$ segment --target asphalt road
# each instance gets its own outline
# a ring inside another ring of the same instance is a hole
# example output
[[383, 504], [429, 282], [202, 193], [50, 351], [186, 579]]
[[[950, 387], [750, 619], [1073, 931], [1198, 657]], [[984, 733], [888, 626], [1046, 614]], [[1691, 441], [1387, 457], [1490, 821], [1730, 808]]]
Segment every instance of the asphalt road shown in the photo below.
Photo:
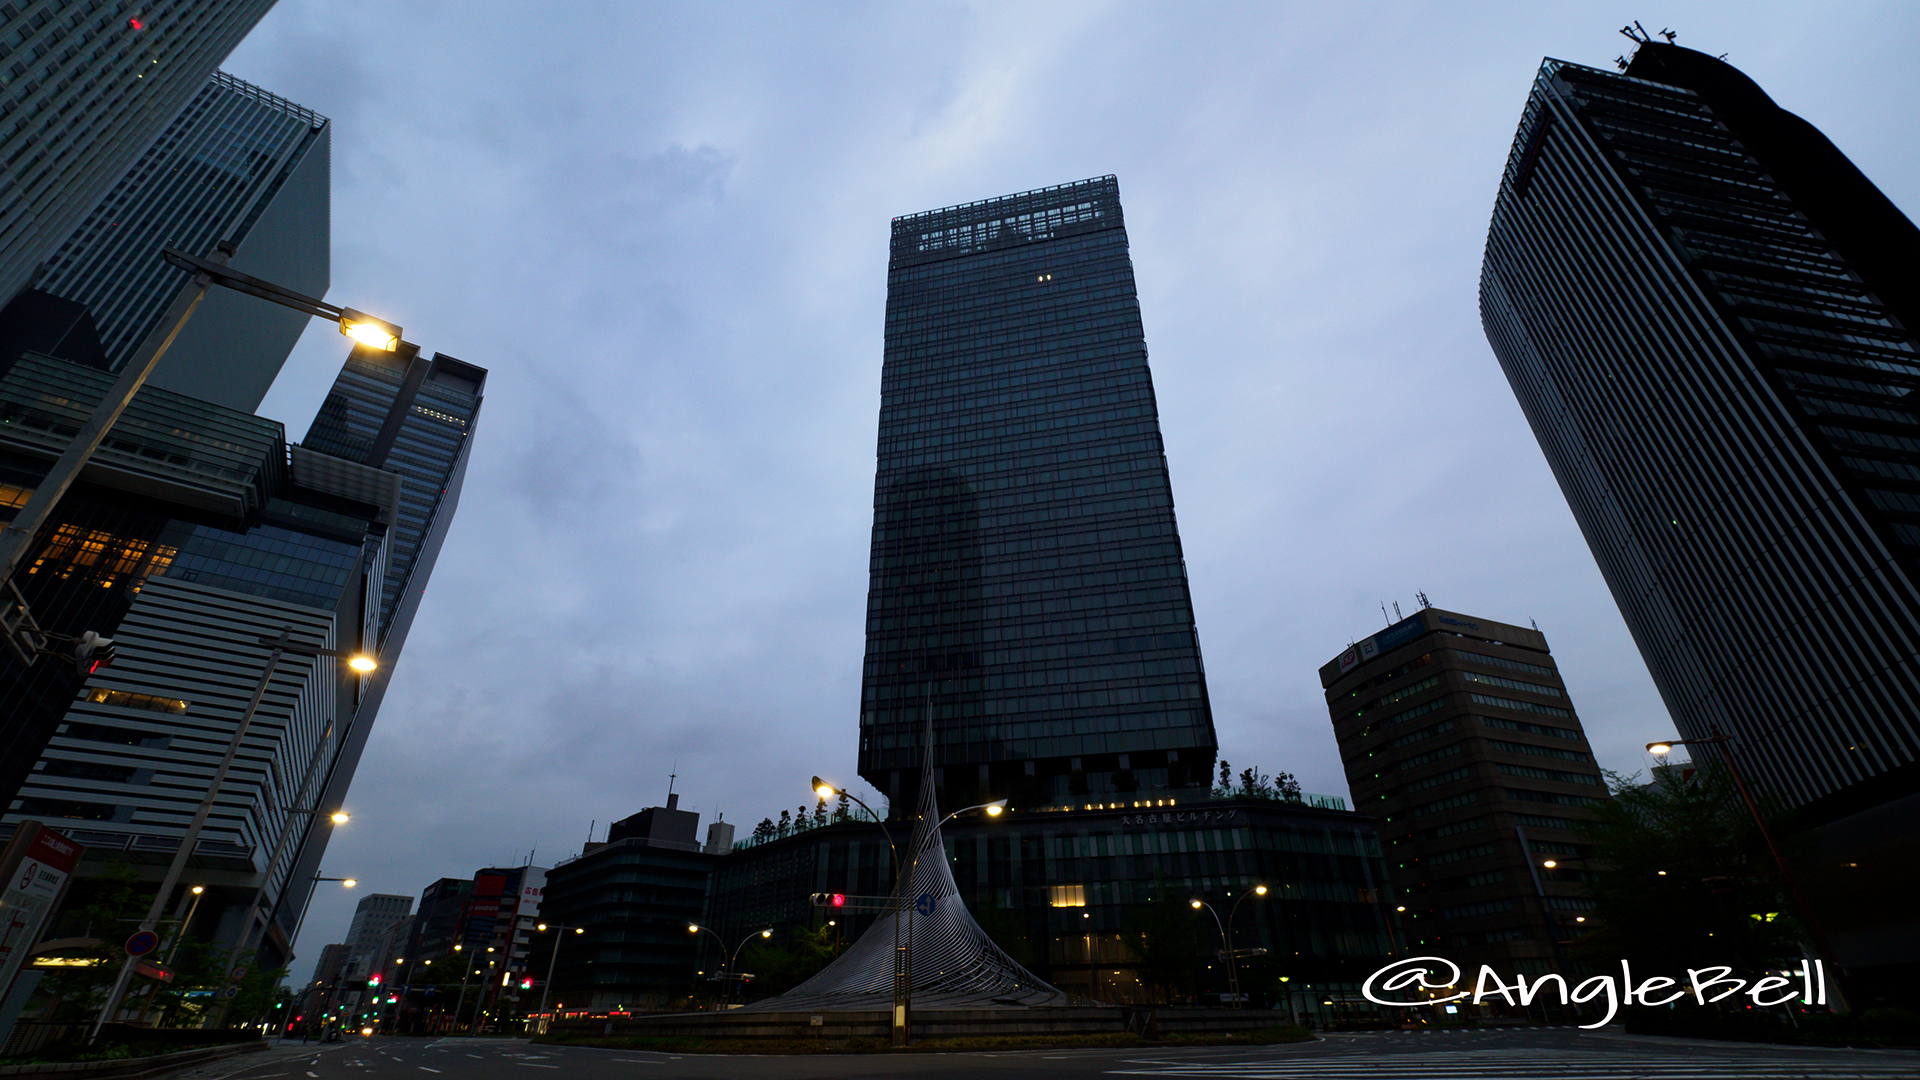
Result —
[[543, 1073], [587, 1080], [858, 1080], [862, 1078], [1027, 1078], [1057, 1080], [1104, 1077], [1160, 1077], [1238, 1080], [1754, 1080], [1920, 1080], [1920, 1052], [1771, 1047], [1675, 1040], [1568, 1029], [1338, 1034], [1310, 1043], [1250, 1048], [1155, 1048], [836, 1055], [679, 1055], [657, 1052], [538, 1046], [511, 1039], [379, 1037], [322, 1047], [287, 1044], [271, 1051], [172, 1074], [171, 1080], [535, 1080]]

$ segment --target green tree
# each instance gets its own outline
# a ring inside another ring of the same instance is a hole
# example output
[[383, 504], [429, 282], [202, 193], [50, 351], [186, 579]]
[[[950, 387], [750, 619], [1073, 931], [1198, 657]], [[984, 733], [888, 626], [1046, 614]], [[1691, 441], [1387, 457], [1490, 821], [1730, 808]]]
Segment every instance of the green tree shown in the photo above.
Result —
[[1723, 965], [1746, 971], [1772, 967], [1799, 952], [1792, 939], [1800, 933], [1784, 883], [1754, 820], [1724, 767], [1716, 763], [1685, 770], [1670, 766], [1656, 770], [1650, 783], [1608, 772], [1614, 799], [1598, 806], [1577, 832], [1588, 849], [1588, 894], [1594, 902], [1593, 929], [1579, 939], [1579, 952], [1598, 963], [1614, 964], [1623, 959], [1664, 971]]
[[99, 873], [75, 881], [46, 938], [73, 938], [92, 943], [60, 951], [69, 959], [95, 961], [89, 966], [65, 966], [48, 970], [37, 989], [35, 998], [45, 1018], [61, 1020], [87, 1019], [97, 1015], [118, 977], [126, 956], [123, 943], [136, 929], [152, 898], [139, 887], [136, 870], [128, 863], [117, 861], [108, 863]]

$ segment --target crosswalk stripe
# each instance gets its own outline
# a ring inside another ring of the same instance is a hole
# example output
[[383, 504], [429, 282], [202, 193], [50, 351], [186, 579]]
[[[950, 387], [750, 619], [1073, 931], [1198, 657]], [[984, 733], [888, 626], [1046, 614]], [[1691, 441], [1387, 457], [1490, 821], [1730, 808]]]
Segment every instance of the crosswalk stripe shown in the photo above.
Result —
[[1248, 1080], [1338, 1080], [1345, 1077], [1363, 1077], [1367, 1080], [1640, 1080], [1767, 1080], [1771, 1078], [1818, 1078], [1836, 1080], [1890, 1080], [1915, 1076], [1911, 1065], [1872, 1065], [1811, 1061], [1788, 1062], [1735, 1058], [1678, 1060], [1670, 1058], [1608, 1057], [1585, 1061], [1541, 1062], [1541, 1052], [1494, 1051], [1475, 1054], [1407, 1055], [1404, 1064], [1394, 1059], [1401, 1055], [1367, 1055], [1363, 1061], [1325, 1054], [1280, 1061], [1198, 1063], [1136, 1059], [1121, 1063], [1136, 1067], [1110, 1070], [1108, 1074]]

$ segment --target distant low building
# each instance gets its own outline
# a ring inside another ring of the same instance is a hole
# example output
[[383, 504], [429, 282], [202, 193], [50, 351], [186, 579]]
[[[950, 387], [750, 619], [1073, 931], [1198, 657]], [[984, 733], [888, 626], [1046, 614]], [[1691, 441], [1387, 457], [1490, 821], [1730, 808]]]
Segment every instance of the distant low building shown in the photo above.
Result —
[[696, 843], [698, 814], [678, 809], [678, 796], [669, 794], [667, 805], [642, 811], [611, 826], [608, 840], [548, 870], [540, 917], [551, 928], [535, 940], [531, 968], [536, 1006], [550, 963], [554, 972], [552, 986], [546, 988], [550, 1009], [557, 1014], [656, 1011], [690, 996], [699, 984], [695, 966], [697, 938], [687, 927], [702, 920], [710, 878], [718, 858]]

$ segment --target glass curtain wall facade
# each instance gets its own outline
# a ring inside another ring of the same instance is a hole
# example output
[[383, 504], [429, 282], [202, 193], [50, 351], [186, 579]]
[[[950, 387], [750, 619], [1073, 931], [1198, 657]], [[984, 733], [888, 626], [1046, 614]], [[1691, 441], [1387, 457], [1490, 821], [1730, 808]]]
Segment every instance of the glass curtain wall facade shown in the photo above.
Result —
[[[1013, 958], [1058, 988], [1114, 1003], [1222, 1001], [1229, 982], [1218, 955], [1223, 942], [1213, 918], [1190, 903], [1201, 898], [1232, 922], [1241, 989], [1255, 1004], [1328, 1020], [1373, 1014], [1358, 986], [1405, 944], [1374, 823], [1360, 813], [1266, 800], [1201, 798], [1171, 806], [1057, 810], [984, 819], [961, 817], [941, 828], [959, 895], [984, 931]], [[811, 893], [886, 894], [893, 882], [888, 840], [871, 821], [848, 820], [737, 848], [714, 868], [706, 918], [726, 942], [737, 942], [760, 927], [774, 927], [776, 944], [835, 919], [841, 945], [853, 942], [879, 915], [810, 905]], [[1267, 895], [1248, 893], [1264, 883]]]
[[1920, 418], [1913, 405], [1920, 378], [1919, 232], [1834, 146], [1733, 68], [1702, 54], [1656, 42], [1642, 44], [1625, 75], [1546, 60], [1534, 84], [1500, 185], [1483, 266], [1479, 303], [1485, 330], [1681, 732], [1691, 738], [1724, 731], [1762, 787], [1823, 817], [1920, 789]]
[[1082, 796], [1205, 783], [1217, 748], [1184, 568], [1116, 180], [1110, 176], [902, 217], [893, 220], [858, 771], [898, 808], [916, 805], [923, 726], [933, 717], [940, 805], [953, 807], [1000, 797], [1035, 806]]
[[[150, 387], [142, 390], [28, 554], [16, 581], [43, 627], [70, 637], [90, 629], [116, 639], [117, 661], [88, 675], [52, 656], [0, 682], [0, 711], [10, 719], [4, 759], [5, 829], [29, 817], [47, 821], [89, 846], [89, 860], [124, 856], [153, 878], [174, 854], [265, 671], [270, 650], [260, 639], [289, 629], [297, 644], [351, 650], [360, 647], [361, 610], [369, 598], [367, 549], [379, 546], [381, 508], [292, 482], [280, 424]], [[221, 922], [220, 939], [231, 943], [256, 887], [274, 900], [292, 877], [284, 840], [307, 827], [308, 815], [338, 744], [338, 720], [354, 710], [363, 681], [334, 660], [289, 654], [279, 660], [195, 850], [195, 865], [211, 872], [200, 919]], [[0, 489], [22, 495], [39, 482], [49, 460], [112, 379], [104, 372], [29, 355], [0, 378]]]
[[[323, 297], [329, 284], [329, 126], [326, 117], [217, 71], [40, 270], [35, 288], [88, 306], [110, 370], [118, 371], [135, 353], [189, 278], [159, 255], [163, 246], [206, 256], [223, 240], [239, 246], [231, 266], [309, 296]], [[254, 412], [309, 320], [307, 315], [228, 290], [213, 290], [153, 374], [153, 384], [246, 412]]]
[[39, 264], [66, 238], [214, 72], [219, 64], [273, 4], [271, 0], [147, 0], [136, 7], [79, 0], [13, 0], [0, 6], [0, 162], [0, 304], [31, 282]]
[[[309, 451], [372, 469], [400, 479], [393, 524], [376, 552], [368, 550], [372, 568], [365, 635], [378, 653], [380, 667], [368, 680], [321, 791], [328, 805], [344, 802], [441, 548], [455, 516], [469, 458], [472, 434], [482, 403], [487, 370], [441, 354], [422, 359], [416, 346], [405, 344], [393, 354], [355, 346], [295, 455]], [[330, 832], [322, 821], [312, 822], [294, 860], [300, 876], [317, 873]], [[298, 923], [300, 903], [281, 904], [271, 922], [286, 934]]]

